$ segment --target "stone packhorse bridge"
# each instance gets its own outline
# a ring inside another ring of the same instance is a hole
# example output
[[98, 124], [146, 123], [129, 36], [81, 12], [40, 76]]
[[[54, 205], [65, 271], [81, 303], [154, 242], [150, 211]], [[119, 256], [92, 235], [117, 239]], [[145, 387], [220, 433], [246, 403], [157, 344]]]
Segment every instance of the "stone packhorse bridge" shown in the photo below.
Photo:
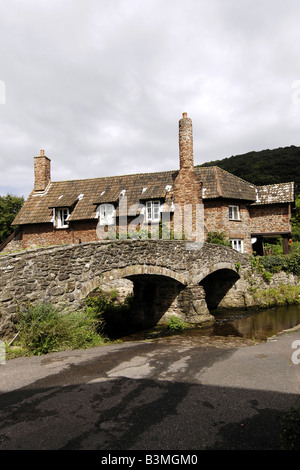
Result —
[[198, 245], [184, 241], [166, 240], [125, 240], [121, 241], [102, 241], [29, 250], [0, 257], [0, 336], [4, 336], [6, 332], [16, 320], [16, 315], [19, 308], [29, 303], [48, 302], [74, 310], [82, 307], [88, 294], [97, 287], [122, 278], [133, 281], [133, 294], [132, 323], [138, 326], [149, 327], [175, 313], [186, 321], [197, 323], [212, 318], [209, 311], [214, 309], [239, 278], [239, 267], [246, 267], [250, 261], [245, 256], [230, 248], [210, 244]]

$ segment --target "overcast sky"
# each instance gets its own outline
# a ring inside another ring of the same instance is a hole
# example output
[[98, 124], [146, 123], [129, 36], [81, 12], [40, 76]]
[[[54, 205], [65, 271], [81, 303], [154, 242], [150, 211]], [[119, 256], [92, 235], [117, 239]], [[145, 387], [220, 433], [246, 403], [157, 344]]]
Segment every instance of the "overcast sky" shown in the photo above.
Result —
[[179, 164], [178, 151], [178, 122], [184, 111], [193, 119], [194, 145], [194, 163], [198, 164], [254, 150], [261, 150], [300, 144], [300, 0], [38, 0], [0, 0], [0, 162], [1, 168], [0, 195], [10, 193], [27, 197], [33, 186], [33, 158], [42, 148], [51, 159], [52, 181], [177, 169]]

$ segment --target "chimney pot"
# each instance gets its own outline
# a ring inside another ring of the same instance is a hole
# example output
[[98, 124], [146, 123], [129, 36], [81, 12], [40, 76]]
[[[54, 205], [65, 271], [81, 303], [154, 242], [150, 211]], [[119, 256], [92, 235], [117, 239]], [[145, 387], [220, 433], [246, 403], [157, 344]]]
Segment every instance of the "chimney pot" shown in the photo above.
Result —
[[185, 111], [182, 115], [183, 118], [187, 118], [187, 114]]
[[44, 156], [44, 150], [40, 150], [40, 156]]

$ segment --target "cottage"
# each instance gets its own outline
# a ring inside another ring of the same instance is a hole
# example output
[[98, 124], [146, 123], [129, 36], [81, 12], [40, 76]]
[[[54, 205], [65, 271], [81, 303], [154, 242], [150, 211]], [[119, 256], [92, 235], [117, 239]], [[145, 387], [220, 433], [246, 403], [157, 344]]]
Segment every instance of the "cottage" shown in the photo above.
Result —
[[[34, 157], [34, 188], [12, 224], [20, 227], [17, 237], [20, 248], [65, 244], [74, 244], [111, 237], [136, 237], [151, 229], [151, 236], [162, 236], [159, 227], [165, 227], [164, 237], [183, 237], [187, 239], [205, 241], [208, 232], [225, 232], [233, 248], [248, 255], [255, 251], [261, 254], [263, 237], [283, 237], [284, 252], [288, 252], [288, 240], [291, 235], [291, 211], [294, 200], [294, 183], [284, 183], [258, 187], [217, 167], [194, 167], [192, 122], [185, 112], [179, 122], [179, 169], [168, 171], [55, 182], [51, 181], [51, 162], [42, 149], [39, 156]], [[185, 218], [188, 213], [188, 230]]]

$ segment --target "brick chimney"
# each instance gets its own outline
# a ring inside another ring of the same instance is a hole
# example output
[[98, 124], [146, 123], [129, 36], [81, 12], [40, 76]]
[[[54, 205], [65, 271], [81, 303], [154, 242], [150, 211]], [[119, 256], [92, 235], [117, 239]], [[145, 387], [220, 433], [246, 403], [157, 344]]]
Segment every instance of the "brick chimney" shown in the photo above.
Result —
[[34, 191], [45, 191], [51, 179], [51, 161], [48, 157], [44, 155], [44, 150], [40, 150], [40, 155], [34, 157]]
[[183, 113], [183, 117], [179, 122], [179, 156], [180, 168], [174, 184], [174, 200], [181, 205], [186, 204], [196, 204], [202, 202], [202, 185], [194, 169], [193, 150], [193, 139], [192, 120], [187, 117], [187, 113]]
[[[192, 120], [187, 117], [187, 113], [183, 113], [182, 117], [179, 122], [179, 160], [180, 166], [179, 171], [174, 182], [174, 196], [175, 210], [174, 215], [175, 231], [179, 229], [184, 235], [186, 240], [202, 240], [203, 236], [203, 229], [204, 223], [199, 225], [199, 217], [202, 216], [202, 183], [199, 178], [194, 169], [193, 150], [193, 139]], [[179, 214], [190, 214], [191, 223], [186, 224], [186, 221]]]
[[193, 137], [192, 120], [187, 117], [187, 113], [183, 113], [182, 117], [179, 122], [179, 150], [180, 164], [180, 168], [194, 168], [193, 155]]

